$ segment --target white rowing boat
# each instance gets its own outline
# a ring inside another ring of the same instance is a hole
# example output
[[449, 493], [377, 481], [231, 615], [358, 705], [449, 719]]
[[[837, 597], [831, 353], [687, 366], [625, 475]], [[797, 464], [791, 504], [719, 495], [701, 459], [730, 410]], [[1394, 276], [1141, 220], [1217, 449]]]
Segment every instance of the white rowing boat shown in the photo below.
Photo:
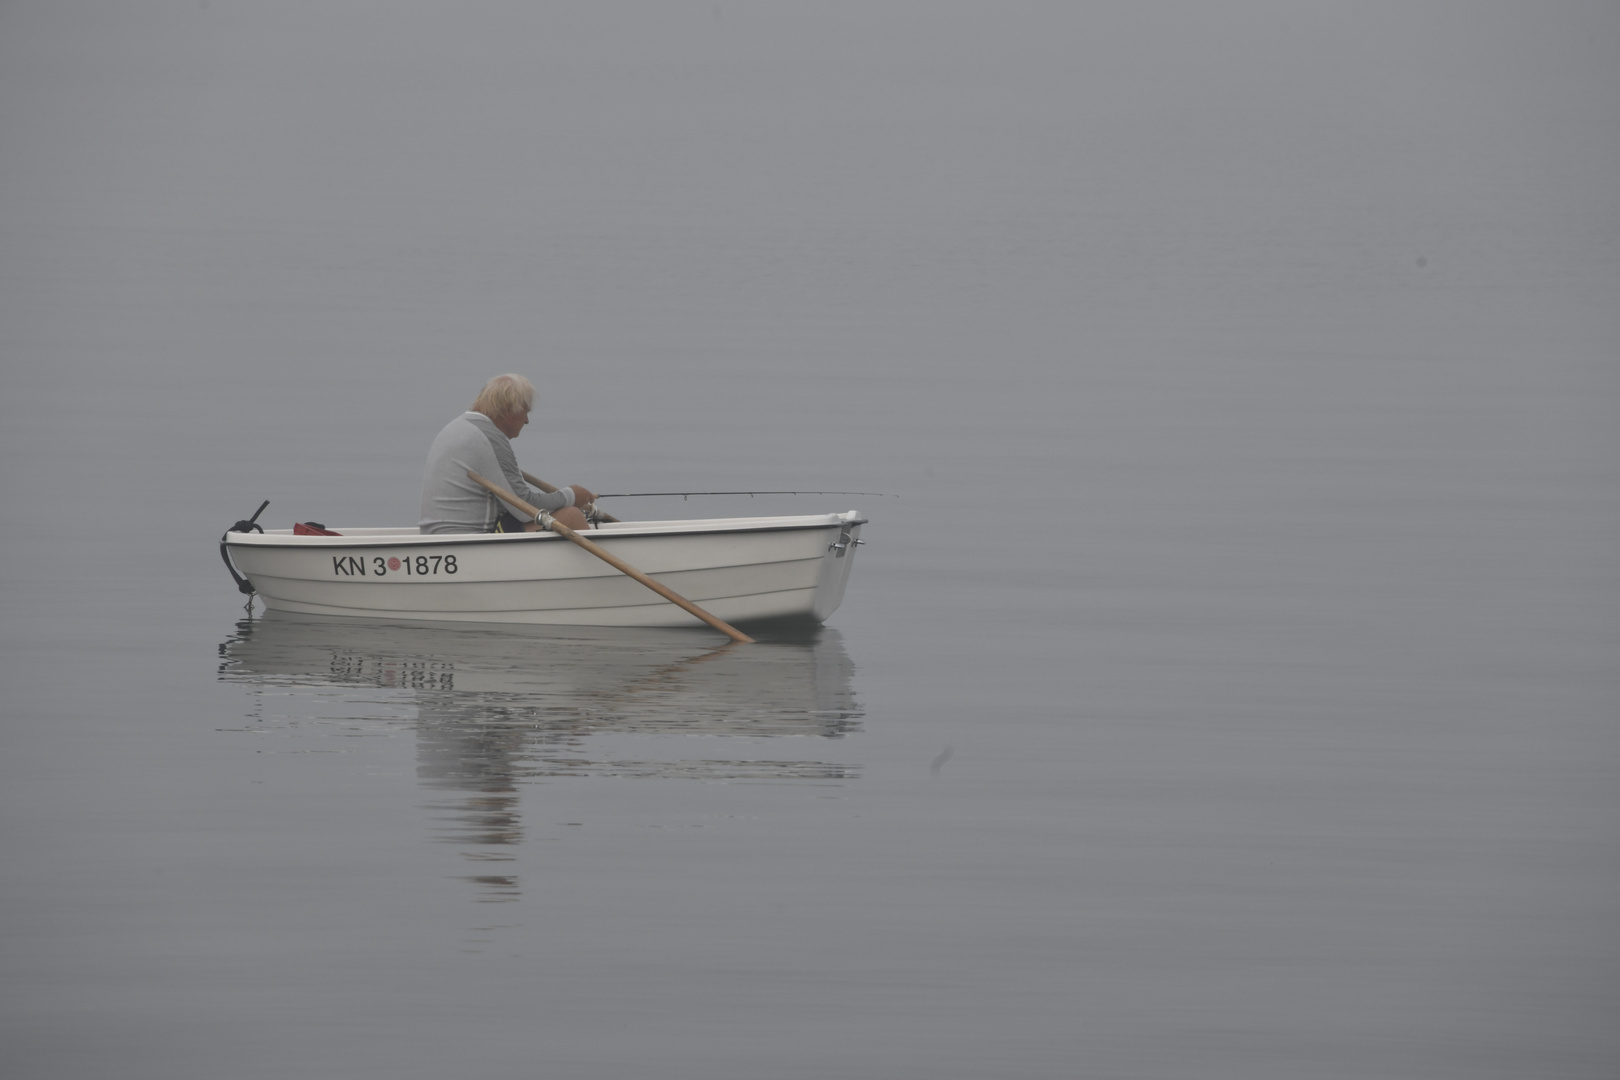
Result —
[[[258, 530], [228, 532], [221, 542], [229, 563], [268, 609], [329, 616], [437, 621], [614, 626], [689, 626], [698, 619], [554, 532], [422, 535], [414, 528], [334, 528], [335, 535], [300, 535], [291, 530]], [[592, 542], [720, 618], [733, 622], [779, 620], [824, 621], [841, 604], [864, 518], [854, 511], [837, 514], [604, 523], [586, 534]]]

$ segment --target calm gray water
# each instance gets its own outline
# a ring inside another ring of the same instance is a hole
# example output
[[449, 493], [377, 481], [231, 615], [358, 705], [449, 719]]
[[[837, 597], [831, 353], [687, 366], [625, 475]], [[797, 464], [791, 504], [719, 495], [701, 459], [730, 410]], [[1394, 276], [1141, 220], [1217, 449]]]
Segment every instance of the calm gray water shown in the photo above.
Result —
[[[1620, 1067], [1620, 489], [1620, 10], [1609, 4], [1212, 5], [99, 3], [0, 6], [0, 1074], [22, 1077], [239, 1077], [1614, 1078]], [[543, 400], [516, 449], [530, 472], [607, 491], [827, 487], [900, 495], [617, 503], [621, 517], [860, 509], [871, 518], [846, 603], [822, 633], [729, 650], [712, 633], [363, 626], [245, 614], [214, 549], [220, 532], [270, 498], [269, 524], [413, 522], [425, 447], [492, 373], [528, 372]]]

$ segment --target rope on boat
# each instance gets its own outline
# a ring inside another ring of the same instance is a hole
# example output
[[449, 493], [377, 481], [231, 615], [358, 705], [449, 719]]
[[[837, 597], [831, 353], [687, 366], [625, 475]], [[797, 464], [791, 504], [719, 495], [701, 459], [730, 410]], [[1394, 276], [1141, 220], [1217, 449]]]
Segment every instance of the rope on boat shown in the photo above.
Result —
[[230, 532], [246, 533], [256, 531], [262, 534], [264, 529], [255, 522], [269, 504], [268, 498], [249, 519], [239, 520], [222, 535], [220, 543], [220, 554], [228, 570], [235, 581], [240, 592], [252, 598], [256, 591], [250, 581], [241, 575], [234, 566], [230, 559], [227, 548], [226, 540]]

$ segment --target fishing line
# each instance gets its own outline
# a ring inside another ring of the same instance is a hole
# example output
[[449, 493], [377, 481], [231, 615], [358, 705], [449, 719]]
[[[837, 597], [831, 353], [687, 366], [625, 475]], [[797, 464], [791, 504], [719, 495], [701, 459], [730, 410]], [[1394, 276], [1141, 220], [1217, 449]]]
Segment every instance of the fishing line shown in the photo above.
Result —
[[894, 494], [851, 491], [823, 491], [784, 490], [780, 491], [705, 491], [683, 492], [653, 492], [598, 494], [596, 498], [663, 497], [673, 497], [678, 496], [684, 499], [695, 496], [786, 495], [845, 495], [879, 497], [901, 497]]

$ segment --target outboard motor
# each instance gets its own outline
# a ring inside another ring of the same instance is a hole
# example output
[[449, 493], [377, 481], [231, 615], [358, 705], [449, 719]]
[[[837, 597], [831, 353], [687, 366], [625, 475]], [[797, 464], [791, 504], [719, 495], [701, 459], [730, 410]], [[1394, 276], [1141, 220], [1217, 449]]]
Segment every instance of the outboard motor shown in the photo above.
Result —
[[220, 543], [220, 554], [231, 575], [237, 584], [239, 591], [249, 597], [249, 604], [256, 591], [249, 580], [239, 574], [230, 559], [225, 541], [230, 532], [246, 533], [256, 531], [262, 534], [264, 529], [255, 522], [269, 504], [269, 500], [265, 500], [251, 518], [244, 520], [239, 520], [222, 535]]

